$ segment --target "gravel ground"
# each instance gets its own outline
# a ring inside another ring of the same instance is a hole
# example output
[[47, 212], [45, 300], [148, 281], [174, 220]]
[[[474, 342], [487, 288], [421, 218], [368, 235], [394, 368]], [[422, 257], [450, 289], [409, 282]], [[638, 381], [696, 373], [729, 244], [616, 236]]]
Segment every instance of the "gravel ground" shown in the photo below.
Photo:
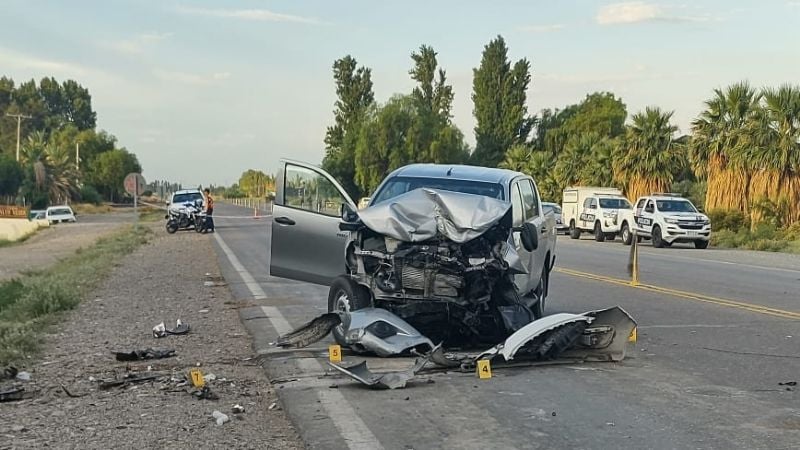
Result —
[[[31, 372], [31, 382], [0, 380], [0, 387], [23, 386], [30, 397], [21, 401], [0, 403], [0, 448], [266, 448], [289, 449], [302, 448], [302, 444], [282, 409], [275, 393], [257, 359], [253, 359], [250, 340], [238, 318], [236, 303], [225, 286], [204, 286], [206, 280], [221, 280], [210, 236], [187, 232], [167, 236], [160, 225], [152, 225], [157, 237], [126, 259], [101, 286], [45, 338], [45, 350], [38, 360], [18, 369]], [[214, 374], [217, 380], [207, 382], [219, 400], [200, 400], [191, 395], [192, 387], [180, 385], [189, 369], [198, 365], [205, 375]], [[148, 348], [176, 350], [176, 357], [149, 361], [117, 362], [110, 351], [128, 351]], [[106, 389], [100, 389], [99, 381], [122, 377], [127, 373], [165, 375], [153, 381]], [[151, 328], [163, 320], [170, 329], [178, 318], [191, 326], [190, 334], [154, 339]], [[228, 414], [230, 421], [220, 426], [211, 417], [214, 410]], [[236, 404], [243, 406], [245, 413], [233, 414], [230, 409]], [[62, 385], [75, 397], [68, 396]]]

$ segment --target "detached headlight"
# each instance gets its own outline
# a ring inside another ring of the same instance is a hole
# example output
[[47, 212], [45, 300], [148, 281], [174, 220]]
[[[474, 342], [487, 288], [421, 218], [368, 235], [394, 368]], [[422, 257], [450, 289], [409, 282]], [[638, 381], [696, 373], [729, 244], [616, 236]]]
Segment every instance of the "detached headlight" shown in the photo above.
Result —
[[368, 331], [380, 338], [383, 339], [396, 335], [398, 331], [394, 326], [386, 322], [380, 320], [373, 323], [366, 327], [366, 331]]
[[678, 219], [670, 218], [664, 218], [665, 222], [671, 224], [678, 224], [679, 222], [679, 220]]

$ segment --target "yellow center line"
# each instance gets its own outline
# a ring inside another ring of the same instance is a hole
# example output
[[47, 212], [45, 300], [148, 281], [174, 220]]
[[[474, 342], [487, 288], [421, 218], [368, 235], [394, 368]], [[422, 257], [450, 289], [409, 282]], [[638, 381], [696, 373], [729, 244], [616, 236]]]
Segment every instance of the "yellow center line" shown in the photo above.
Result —
[[555, 268], [554, 271], [564, 274], [613, 284], [653, 292], [665, 294], [684, 299], [704, 302], [726, 307], [735, 308], [752, 312], [779, 317], [789, 319], [800, 320], [800, 313], [743, 302], [700, 294], [652, 285], [644, 284], [632, 285], [630, 281], [586, 272], [563, 268]]

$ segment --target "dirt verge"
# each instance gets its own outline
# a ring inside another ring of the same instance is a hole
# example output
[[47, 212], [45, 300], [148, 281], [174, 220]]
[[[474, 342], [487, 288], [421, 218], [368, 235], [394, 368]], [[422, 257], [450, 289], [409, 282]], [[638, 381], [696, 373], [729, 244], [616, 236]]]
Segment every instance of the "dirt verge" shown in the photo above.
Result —
[[[273, 389], [252, 353], [249, 339], [238, 318], [237, 305], [221, 280], [210, 236], [186, 232], [167, 237], [157, 225], [152, 225], [158, 237], [129, 256], [100, 287], [47, 336], [40, 360], [18, 370], [30, 372], [31, 381], [0, 380], [0, 389], [15, 386], [24, 387], [27, 398], [21, 401], [0, 403], [0, 448], [117, 448], [122, 447], [151, 448], [302, 448], [300, 441], [281, 408]], [[213, 374], [216, 379], [206, 383], [219, 400], [200, 400], [191, 395], [192, 387], [182, 382], [190, 367], [199, 367], [205, 375]], [[129, 362], [117, 362], [111, 351], [129, 351], [147, 348], [176, 350], [176, 356], [157, 360]], [[178, 318], [191, 326], [190, 334], [157, 339], [152, 336], [152, 327], [163, 321], [170, 329]], [[121, 379], [127, 374], [156, 375], [155, 380], [102, 389], [101, 380]], [[227, 414], [231, 421], [218, 426], [211, 417], [214, 410]], [[231, 408], [237, 404], [245, 408], [245, 413], [235, 414]]]

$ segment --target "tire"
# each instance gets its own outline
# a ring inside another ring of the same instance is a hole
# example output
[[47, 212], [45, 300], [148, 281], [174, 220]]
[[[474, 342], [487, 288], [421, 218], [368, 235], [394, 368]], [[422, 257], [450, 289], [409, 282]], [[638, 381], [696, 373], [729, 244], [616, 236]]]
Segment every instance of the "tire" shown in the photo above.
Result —
[[710, 241], [704, 240], [695, 240], [694, 243], [696, 249], [704, 249], [708, 248], [709, 244]]
[[538, 298], [538, 300], [531, 308], [535, 320], [544, 317], [544, 312], [546, 304], [546, 298], [549, 288], [549, 272], [546, 267], [543, 268], [539, 283], [534, 291]]
[[167, 222], [166, 227], [166, 231], [170, 234], [174, 234], [178, 229], [178, 223], [173, 220], [171, 220]]
[[665, 248], [665, 241], [663, 240], [660, 227], [657, 225], [652, 228], [652, 237], [653, 247], [658, 248]]
[[616, 233], [606, 233], [605, 235], [605, 239], [609, 241], [614, 241], [616, 238]]
[[624, 245], [631, 245], [633, 240], [633, 236], [627, 223], [626, 221], [622, 226], [621, 233], [621, 238]]
[[579, 239], [581, 234], [581, 231], [575, 227], [575, 223], [573, 219], [570, 224], [569, 233], [571, 239]]
[[[365, 308], [371, 306], [371, 301], [369, 293], [366, 288], [356, 283], [348, 277], [344, 276], [339, 276], [333, 280], [330, 286], [328, 298], [328, 312], [336, 312], [340, 313], [352, 311]], [[344, 333], [348, 324], [343, 323], [333, 329], [332, 333], [337, 343], [347, 347], [344, 337]]]
[[597, 242], [604, 242], [606, 237], [604, 233], [602, 232], [602, 228], [599, 222], [596, 222], [594, 228], [594, 237]]

